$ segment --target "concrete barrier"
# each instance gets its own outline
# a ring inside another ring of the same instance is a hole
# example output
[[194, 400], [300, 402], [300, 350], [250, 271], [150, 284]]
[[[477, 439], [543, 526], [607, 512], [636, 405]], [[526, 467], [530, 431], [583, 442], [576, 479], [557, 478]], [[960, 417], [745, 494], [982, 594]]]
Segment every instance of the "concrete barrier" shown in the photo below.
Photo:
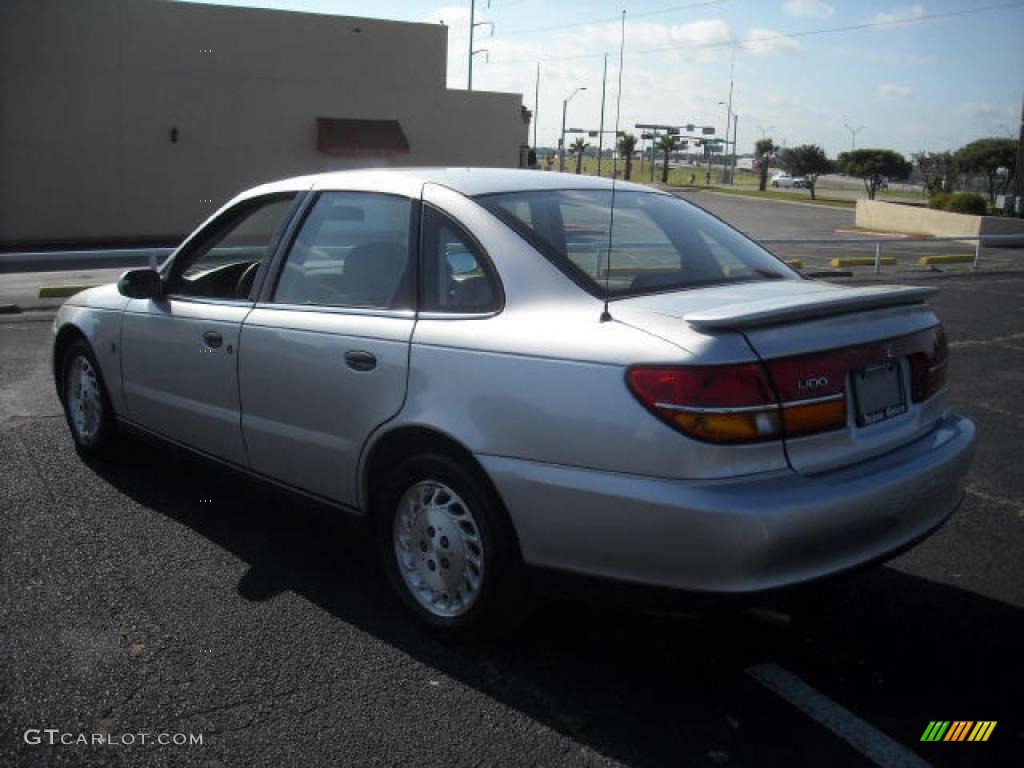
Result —
[[0, 274], [10, 273], [98, 269], [154, 266], [164, 261], [173, 248], [155, 248], [20, 252], [0, 252]]
[[919, 234], [946, 237], [975, 237], [989, 235], [1024, 235], [1024, 220], [954, 213], [907, 205], [861, 199], [856, 204], [856, 227], [875, 231]]

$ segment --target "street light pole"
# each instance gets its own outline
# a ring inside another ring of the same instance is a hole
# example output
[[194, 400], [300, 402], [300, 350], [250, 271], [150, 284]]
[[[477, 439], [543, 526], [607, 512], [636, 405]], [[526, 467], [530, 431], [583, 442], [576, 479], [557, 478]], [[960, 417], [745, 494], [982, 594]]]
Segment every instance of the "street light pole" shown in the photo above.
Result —
[[[735, 49], [734, 47], [732, 54], [730, 68], [730, 79], [729, 96], [727, 108], [726, 137], [726, 144], [725, 148], [728, 149], [729, 141], [729, 133], [730, 123], [732, 119], [732, 107], [734, 83]], [[723, 183], [732, 180], [723, 178]], [[723, 162], [723, 172], [725, 168], [725, 164]], [[735, 141], [735, 135], [732, 140]]]
[[855, 147], [855, 140], [856, 134], [867, 126], [861, 125], [855, 128], [848, 123], [843, 123], [851, 135], [851, 151], [854, 151]]
[[586, 89], [586, 87], [577, 87], [563, 102], [563, 108], [561, 134], [559, 149], [559, 172], [564, 172], [565, 168], [565, 143], [566, 121], [567, 106], [569, 102], [577, 93]]

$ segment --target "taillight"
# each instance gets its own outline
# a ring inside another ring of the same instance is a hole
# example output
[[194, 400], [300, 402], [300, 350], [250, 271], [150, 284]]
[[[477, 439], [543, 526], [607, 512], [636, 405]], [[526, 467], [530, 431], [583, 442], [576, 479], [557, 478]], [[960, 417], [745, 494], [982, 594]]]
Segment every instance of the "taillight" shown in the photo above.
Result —
[[739, 443], [782, 438], [779, 405], [764, 370], [758, 363], [734, 365], [687, 367], [634, 367], [627, 374], [628, 387], [640, 402], [660, 419], [690, 437], [714, 443]]
[[848, 374], [885, 360], [906, 358], [910, 367], [910, 400], [921, 403], [939, 391], [945, 384], [948, 350], [942, 325], [905, 336], [810, 354], [737, 365], [634, 367], [627, 374], [628, 387], [642, 404], [664, 422], [690, 437], [713, 443], [743, 443], [806, 436], [844, 428], [848, 420]]
[[919, 345], [923, 350], [912, 353], [908, 356], [911, 369], [911, 394], [913, 402], [920, 402], [929, 398], [942, 389], [946, 381], [948, 358], [948, 347], [943, 327], [940, 325], [914, 336], [919, 338]]
[[847, 421], [846, 390], [846, 376], [851, 367], [856, 367], [855, 349], [842, 349], [767, 361], [766, 365], [782, 403], [783, 421], [786, 437], [796, 437], [843, 428]]

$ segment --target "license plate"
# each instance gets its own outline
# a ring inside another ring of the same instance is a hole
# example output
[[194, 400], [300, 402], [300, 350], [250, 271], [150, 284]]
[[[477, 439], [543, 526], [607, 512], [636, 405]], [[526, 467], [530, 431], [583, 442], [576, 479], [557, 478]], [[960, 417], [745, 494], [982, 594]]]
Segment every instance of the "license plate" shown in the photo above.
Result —
[[907, 409], [900, 368], [896, 361], [887, 361], [852, 373], [858, 425], [863, 426], [871, 425], [892, 417], [905, 413]]

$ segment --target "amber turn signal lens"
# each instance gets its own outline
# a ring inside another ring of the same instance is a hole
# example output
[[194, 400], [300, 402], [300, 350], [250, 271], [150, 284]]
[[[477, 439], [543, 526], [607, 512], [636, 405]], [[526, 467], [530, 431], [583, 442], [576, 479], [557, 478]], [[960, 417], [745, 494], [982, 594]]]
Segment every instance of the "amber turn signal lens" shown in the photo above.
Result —
[[729, 443], [748, 442], [781, 437], [777, 410], [771, 410], [754, 413], [700, 413], [678, 412], [672, 414], [672, 419], [678, 427], [688, 434], [699, 439], [719, 443]]
[[786, 436], [793, 437], [842, 428], [846, 425], [847, 418], [845, 397], [829, 401], [798, 406], [783, 409], [783, 423]]

